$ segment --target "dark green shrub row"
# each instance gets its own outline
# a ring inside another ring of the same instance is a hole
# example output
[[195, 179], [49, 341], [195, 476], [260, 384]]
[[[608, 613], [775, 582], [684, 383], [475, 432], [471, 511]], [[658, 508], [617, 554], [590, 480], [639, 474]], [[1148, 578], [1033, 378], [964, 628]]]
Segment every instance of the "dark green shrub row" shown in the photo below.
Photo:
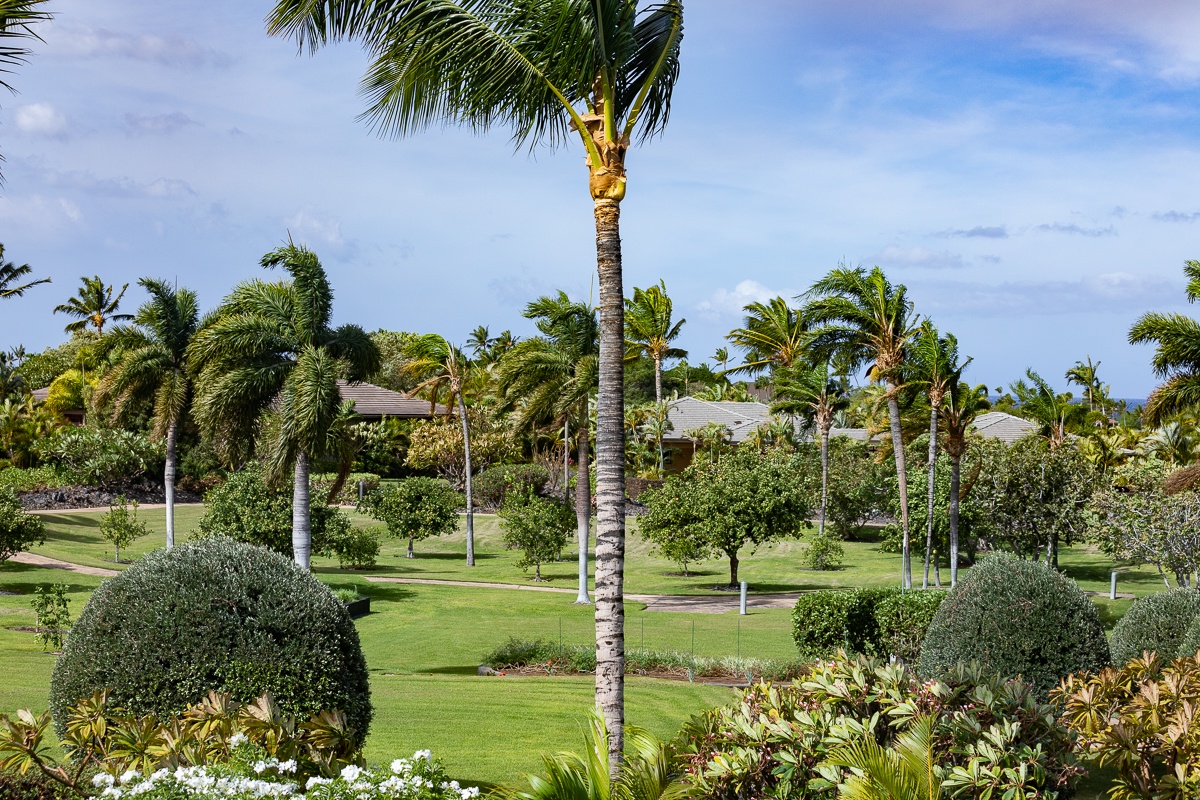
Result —
[[361, 480], [364, 485], [364, 495], [380, 488], [381, 477], [377, 474], [362, 472], [353, 472], [348, 475], [341, 489], [334, 498], [329, 498], [329, 492], [335, 482], [337, 475], [332, 473], [315, 474], [311, 478], [311, 483], [313, 496], [322, 498], [329, 505], [343, 505], [354, 506], [359, 502], [358, 491], [358, 484]]
[[1185, 654], [1181, 649], [1182, 644], [1185, 650], [1189, 645], [1184, 642], [1189, 626], [1200, 614], [1200, 591], [1188, 588], [1178, 588], [1139, 599], [1113, 629], [1110, 644], [1113, 664], [1124, 664], [1141, 656], [1146, 651], [1155, 652], [1168, 661], [1176, 655], [1193, 655], [1197, 648], [1193, 647]]
[[936, 590], [901, 592], [897, 589], [855, 589], [846, 591], [834, 590], [809, 593], [800, 597], [793, 612], [793, 635], [801, 657], [807, 659], [823, 657], [842, 649], [848, 652], [887, 657], [893, 655], [907, 661], [915, 661], [930, 623], [946, 595], [946, 591]]
[[8, 467], [0, 470], [0, 489], [7, 489], [17, 492], [24, 492], [63, 487], [72, 484], [70, 477], [51, 465], [31, 468]]
[[493, 509], [501, 507], [509, 492], [527, 493], [531, 488], [535, 495], [541, 492], [549, 480], [548, 470], [544, 466], [533, 464], [505, 464], [487, 468], [474, 476], [472, 481], [473, 501], [478, 507]]
[[270, 550], [221, 538], [206, 538], [168, 550], [153, 551], [121, 574], [102, 583], [83, 610], [53, 670], [50, 707], [61, 737], [71, 705], [101, 689], [109, 689], [112, 704], [137, 715], [171, 716], [203, 698], [210, 689], [225, 692], [246, 703], [269, 691], [284, 712], [302, 719], [329, 708], [343, 711], [359, 745], [366, 738], [372, 714], [367, 671], [356, 630], [341, 602], [310, 573]]

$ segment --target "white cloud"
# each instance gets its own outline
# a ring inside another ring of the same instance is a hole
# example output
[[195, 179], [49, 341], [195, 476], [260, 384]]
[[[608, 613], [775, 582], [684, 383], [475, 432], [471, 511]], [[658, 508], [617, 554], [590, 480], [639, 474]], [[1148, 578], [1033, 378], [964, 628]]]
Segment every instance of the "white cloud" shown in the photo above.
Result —
[[299, 210], [290, 218], [284, 220], [284, 224], [295, 239], [316, 244], [326, 244], [339, 247], [345, 243], [341, 230], [341, 224], [340, 220], [325, 212], [318, 210], [311, 206], [305, 206]]
[[35, 103], [27, 105], [19, 106], [15, 111], [14, 119], [17, 127], [21, 132], [34, 136], [48, 138], [66, 138], [70, 127], [67, 117], [48, 103]]
[[1117, 229], [1111, 225], [1103, 227], [1087, 227], [1072, 223], [1050, 223], [1034, 226], [1033, 231], [1041, 232], [1075, 234], [1090, 237], [1113, 236], [1117, 235]]
[[182, 112], [174, 112], [169, 114], [147, 115], [129, 113], [125, 115], [125, 122], [127, 130], [130, 135], [168, 135], [188, 127], [200, 124]]
[[76, 204], [64, 198], [59, 198], [59, 205], [66, 217], [72, 222], [77, 223], [82, 220], [82, 213]]
[[798, 293], [790, 290], [778, 291], [771, 289], [756, 281], [747, 279], [740, 282], [731, 290], [721, 288], [716, 290], [710, 298], [696, 304], [697, 309], [705, 318], [713, 319], [742, 317], [745, 306], [753, 302], [765, 303], [778, 296], [789, 298]]
[[938, 282], [909, 287], [920, 298], [919, 305], [924, 313], [988, 317], [1044, 316], [1106, 312], [1126, 312], [1131, 308], [1154, 308], [1178, 303], [1182, 297], [1181, 289], [1171, 280], [1116, 271], [1099, 273], [1076, 280], [1064, 281], [1016, 281], [994, 284], [979, 282]]
[[932, 251], [920, 246], [905, 248], [893, 245], [887, 247], [877, 256], [869, 260], [884, 266], [903, 268], [942, 269], [960, 269], [966, 266], [962, 256], [948, 251]]
[[209, 65], [226, 66], [230, 60], [227, 56], [204, 46], [190, 38], [174, 35], [138, 34], [113, 31], [101, 28], [68, 28], [54, 33], [49, 43], [59, 52], [79, 58], [123, 58], [178, 67], [193, 67]]

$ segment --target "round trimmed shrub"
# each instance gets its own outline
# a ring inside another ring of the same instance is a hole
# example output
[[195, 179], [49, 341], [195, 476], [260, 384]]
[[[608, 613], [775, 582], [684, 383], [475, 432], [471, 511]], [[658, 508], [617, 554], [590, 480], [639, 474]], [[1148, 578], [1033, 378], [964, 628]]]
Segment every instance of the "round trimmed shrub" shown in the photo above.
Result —
[[61, 736], [69, 709], [79, 700], [107, 687], [112, 703], [138, 715], [171, 716], [203, 698], [211, 690], [227, 692], [242, 701], [253, 701], [269, 690], [282, 710], [302, 721], [320, 710], [343, 710], [359, 744], [365, 740], [372, 715], [367, 669], [356, 630], [341, 602], [309, 572], [265, 548], [213, 537], [149, 554], [121, 574], [102, 583], [79, 616], [52, 673], [50, 707]]
[[1171, 660], [1180, 649], [1181, 644], [1190, 624], [1200, 613], [1200, 591], [1187, 588], [1178, 588], [1138, 599], [1114, 628], [1110, 643], [1113, 664], [1123, 665], [1142, 655], [1145, 650], [1155, 652], [1167, 660]]
[[1040, 562], [1027, 562], [1006, 554], [997, 554], [979, 562], [949, 594], [939, 607], [928, 630], [920, 653], [919, 670], [925, 677], [939, 677], [960, 662], [974, 662], [1007, 678], [1022, 676], [1043, 697], [1067, 675], [1080, 670], [1097, 670], [1109, 664], [1109, 646], [1096, 608], [1073, 581]]
[[[1200, 649], [1200, 613], [1193, 616], [1187, 628], [1177, 644], [1174, 656], [1181, 658], [1193, 658]], [[1165, 662], [1171, 660], [1171, 654], [1161, 654]], [[1183, 590], [1188, 591], [1195, 593], [1195, 590]]]

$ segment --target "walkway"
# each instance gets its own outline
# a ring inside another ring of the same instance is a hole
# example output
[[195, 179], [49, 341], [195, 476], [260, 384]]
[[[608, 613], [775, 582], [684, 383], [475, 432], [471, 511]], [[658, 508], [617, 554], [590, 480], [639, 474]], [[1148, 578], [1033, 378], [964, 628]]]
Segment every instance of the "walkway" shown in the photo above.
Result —
[[48, 568], [61, 569], [82, 574], [103, 577], [112, 577], [118, 575], [119, 571], [103, 568], [79, 565], [27, 552], [23, 552], [13, 555], [10, 559], [11, 561], [28, 565]]

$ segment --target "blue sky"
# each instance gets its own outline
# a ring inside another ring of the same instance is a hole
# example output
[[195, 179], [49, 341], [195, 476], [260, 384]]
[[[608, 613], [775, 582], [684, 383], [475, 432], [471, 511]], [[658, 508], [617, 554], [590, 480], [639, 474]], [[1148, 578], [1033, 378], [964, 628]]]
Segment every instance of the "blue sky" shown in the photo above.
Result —
[[[688, 0], [680, 79], [667, 134], [629, 155], [630, 187], [622, 218], [627, 290], [666, 279], [694, 362], [711, 356], [748, 301], [795, 295], [839, 261], [881, 266], [974, 360], [967, 378], [999, 387], [1033, 366], [1058, 387], [1073, 362], [1091, 355], [1116, 396], [1143, 397], [1155, 384], [1147, 349], [1126, 344], [1128, 326], [1147, 309], [1189, 311], [1183, 298], [1182, 262], [1200, 256], [1200, 124], [1200, 6], [1185, 2], [950, 0]], [[0, 237], [9, 258], [55, 280], [0, 308], [0, 345], [36, 349], [62, 341], [65, 320], [48, 312], [74, 292], [82, 274], [121, 284], [148, 275], [177, 279], [213, 306], [239, 280], [259, 275], [258, 258], [291, 234], [321, 255], [335, 285], [337, 318], [368, 327], [437, 332], [461, 343], [476, 324], [529, 334], [519, 310], [533, 297], [559, 288], [586, 299], [594, 266], [592, 216], [580, 151], [514, 150], [506, 134], [437, 129], [403, 140], [381, 140], [355, 118], [364, 107], [355, 89], [367, 60], [349, 44], [301, 57], [290, 42], [267, 37], [262, 23], [270, 2], [51, 0], [55, 18], [33, 58], [12, 80], [20, 94], [0, 98], [0, 150], [8, 158], [0, 198]], [[127, 311], [143, 299], [131, 285]]]

